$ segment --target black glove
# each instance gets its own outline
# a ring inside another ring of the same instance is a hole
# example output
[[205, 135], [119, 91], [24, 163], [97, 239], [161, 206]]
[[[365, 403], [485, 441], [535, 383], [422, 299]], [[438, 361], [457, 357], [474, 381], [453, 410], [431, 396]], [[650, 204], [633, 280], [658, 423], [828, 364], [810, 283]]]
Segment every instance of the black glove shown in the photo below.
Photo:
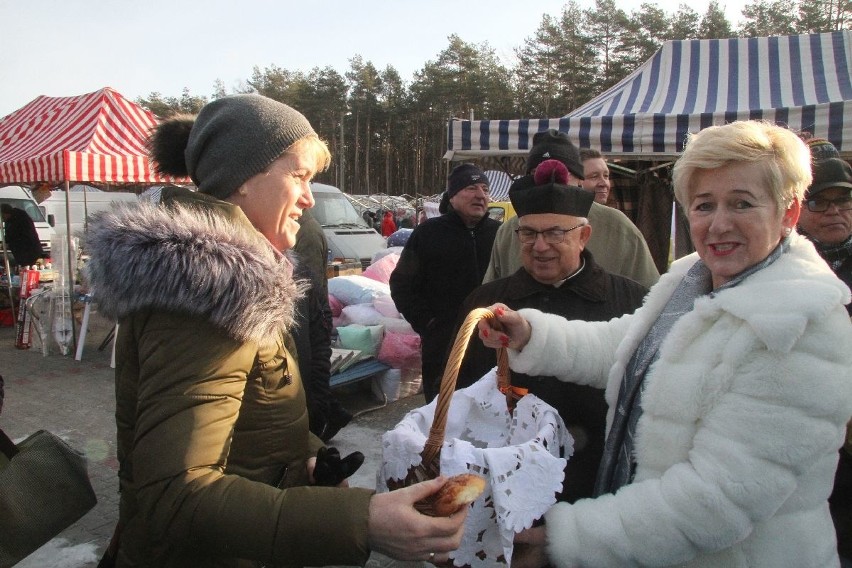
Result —
[[364, 456], [362, 452], [356, 451], [341, 459], [338, 449], [334, 447], [321, 447], [317, 453], [314, 474], [315, 484], [319, 486], [329, 486], [333, 487], [339, 485], [342, 481], [355, 473], [364, 462]]

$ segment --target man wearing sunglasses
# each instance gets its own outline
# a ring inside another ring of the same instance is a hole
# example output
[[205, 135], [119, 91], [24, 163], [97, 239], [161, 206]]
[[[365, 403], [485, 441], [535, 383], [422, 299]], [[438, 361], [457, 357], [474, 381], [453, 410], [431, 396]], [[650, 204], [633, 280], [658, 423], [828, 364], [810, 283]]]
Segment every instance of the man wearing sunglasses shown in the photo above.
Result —
[[[805, 195], [798, 226], [800, 232], [809, 238], [814, 244], [819, 253], [830, 265], [839, 278], [852, 288], [852, 167], [845, 161], [839, 158], [828, 158], [817, 162], [813, 166], [813, 181]], [[846, 307], [852, 316], [852, 303]]]
[[[632, 312], [640, 306], [647, 289], [633, 280], [612, 274], [600, 267], [586, 247], [593, 230], [588, 220], [595, 194], [568, 184], [568, 170], [560, 163], [564, 176], [553, 181], [537, 182], [539, 175], [522, 177], [512, 185], [509, 195], [519, 219], [516, 234], [519, 241], [522, 267], [512, 275], [483, 284], [469, 295], [459, 311], [458, 329], [465, 315], [474, 308], [501, 302], [513, 309], [534, 308], [570, 319], [589, 321], [604, 321]], [[568, 462], [562, 500], [573, 502], [580, 498], [592, 496], [596, 473], [603, 452], [607, 406], [602, 389], [555, 380], [551, 377], [535, 377], [512, 372], [511, 383], [534, 394], [550, 404], [559, 412], [574, 438], [574, 454]], [[456, 385], [463, 387], [472, 384], [496, 365], [496, 351], [487, 347], [475, 336], [468, 345]], [[540, 165], [553, 168], [553, 159]]]

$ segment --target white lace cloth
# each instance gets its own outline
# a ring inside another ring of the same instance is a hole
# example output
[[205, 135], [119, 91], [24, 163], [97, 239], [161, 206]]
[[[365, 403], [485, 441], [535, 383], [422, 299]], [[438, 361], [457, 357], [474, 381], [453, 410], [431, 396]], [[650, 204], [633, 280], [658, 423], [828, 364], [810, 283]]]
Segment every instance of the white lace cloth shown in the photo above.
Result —
[[[471, 505], [461, 547], [451, 555], [455, 566], [484, 567], [511, 563], [514, 534], [529, 527], [555, 503], [555, 496], [561, 489], [567, 459], [573, 452], [573, 440], [555, 409], [534, 395], [526, 395], [518, 402], [513, 415], [508, 414], [504, 395], [497, 389], [496, 371], [492, 370], [473, 385], [455, 392], [450, 405], [440, 463], [441, 473], [447, 476], [468, 472], [481, 474], [488, 481], [485, 493]], [[378, 491], [387, 491], [387, 479], [404, 480], [409, 469], [421, 462], [420, 453], [423, 449], [433, 420], [437, 399], [428, 405], [409, 412], [395, 428], [382, 436], [383, 462], [378, 477]]]

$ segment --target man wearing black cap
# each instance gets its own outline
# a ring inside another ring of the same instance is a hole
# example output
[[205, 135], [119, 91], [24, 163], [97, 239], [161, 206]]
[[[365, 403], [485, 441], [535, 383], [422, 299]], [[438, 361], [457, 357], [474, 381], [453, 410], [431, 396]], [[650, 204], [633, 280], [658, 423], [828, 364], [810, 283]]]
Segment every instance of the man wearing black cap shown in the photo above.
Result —
[[[647, 290], [633, 280], [610, 274], [598, 265], [586, 246], [594, 229], [587, 219], [595, 195], [578, 187], [556, 182], [538, 183], [529, 175], [511, 187], [510, 198], [520, 220], [517, 232], [520, 241], [522, 265], [513, 275], [481, 285], [467, 297], [460, 311], [457, 326], [461, 325], [463, 315], [478, 307], [486, 307], [501, 301], [512, 309], [534, 308], [568, 318], [589, 321], [604, 321], [632, 312], [639, 307]], [[564, 488], [560, 499], [571, 502], [592, 496], [598, 467], [604, 448], [607, 406], [602, 389], [554, 380], [550, 377], [534, 377], [512, 372], [511, 385], [527, 389], [556, 408], [575, 439], [575, 453], [568, 461]], [[469, 386], [496, 365], [496, 353], [475, 336], [468, 345], [457, 381], [459, 387]]]
[[[813, 180], [805, 195], [797, 229], [813, 242], [819, 254], [831, 267], [839, 278], [852, 288], [852, 167], [838, 156], [814, 161], [812, 168]], [[847, 431], [847, 442], [841, 450], [832, 493], [829, 499], [829, 503], [837, 534], [838, 548], [843, 566], [852, 565], [852, 422]], [[835, 150], [828, 142], [820, 145], [820, 153]], [[810, 144], [812, 156], [820, 156], [814, 151], [815, 146]], [[846, 308], [852, 316], [852, 303]]]
[[[659, 278], [659, 273], [643, 235], [623, 212], [595, 202], [587, 217], [596, 228], [588, 244], [589, 250], [595, 254], [600, 265], [608, 271], [634, 280], [646, 287], [652, 286]], [[565, 133], [550, 129], [535, 134], [527, 162], [527, 175], [532, 174], [541, 162], [548, 159], [556, 159], [566, 166], [570, 175], [569, 184], [583, 186], [585, 177], [584, 166], [578, 150]], [[518, 226], [518, 218], [512, 217], [504, 223], [496, 236], [489, 266], [484, 282], [511, 275], [521, 266], [520, 249], [515, 231]]]
[[452, 339], [452, 328], [460, 305], [469, 292], [480, 284], [487, 268], [493, 241], [500, 223], [488, 217], [489, 182], [483, 171], [473, 164], [460, 164], [451, 172], [444, 198], [447, 209], [440, 217], [428, 219], [413, 230], [404, 248], [399, 261], [389, 280], [391, 294], [397, 308], [421, 338], [423, 390], [428, 403], [438, 394], [447, 349]]
[[[839, 158], [828, 158], [814, 163], [813, 168], [813, 181], [805, 195], [798, 224], [799, 232], [806, 236], [813, 242], [819, 253], [830, 265], [840, 279], [852, 288], [852, 167], [845, 161]], [[852, 316], [852, 305], [847, 305], [847, 309]]]

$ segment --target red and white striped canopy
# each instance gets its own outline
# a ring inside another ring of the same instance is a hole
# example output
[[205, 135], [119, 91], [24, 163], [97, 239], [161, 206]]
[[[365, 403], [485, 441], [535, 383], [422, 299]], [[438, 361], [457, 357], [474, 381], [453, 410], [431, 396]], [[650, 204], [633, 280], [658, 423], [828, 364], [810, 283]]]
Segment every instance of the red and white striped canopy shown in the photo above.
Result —
[[153, 171], [145, 149], [145, 141], [150, 131], [157, 123], [157, 118], [150, 112], [133, 103], [111, 88], [105, 88], [96, 92], [72, 97], [54, 97], [40, 96], [18, 110], [0, 119], [0, 183], [69, 182], [130, 183], [182, 183], [188, 180], [159, 175]]

